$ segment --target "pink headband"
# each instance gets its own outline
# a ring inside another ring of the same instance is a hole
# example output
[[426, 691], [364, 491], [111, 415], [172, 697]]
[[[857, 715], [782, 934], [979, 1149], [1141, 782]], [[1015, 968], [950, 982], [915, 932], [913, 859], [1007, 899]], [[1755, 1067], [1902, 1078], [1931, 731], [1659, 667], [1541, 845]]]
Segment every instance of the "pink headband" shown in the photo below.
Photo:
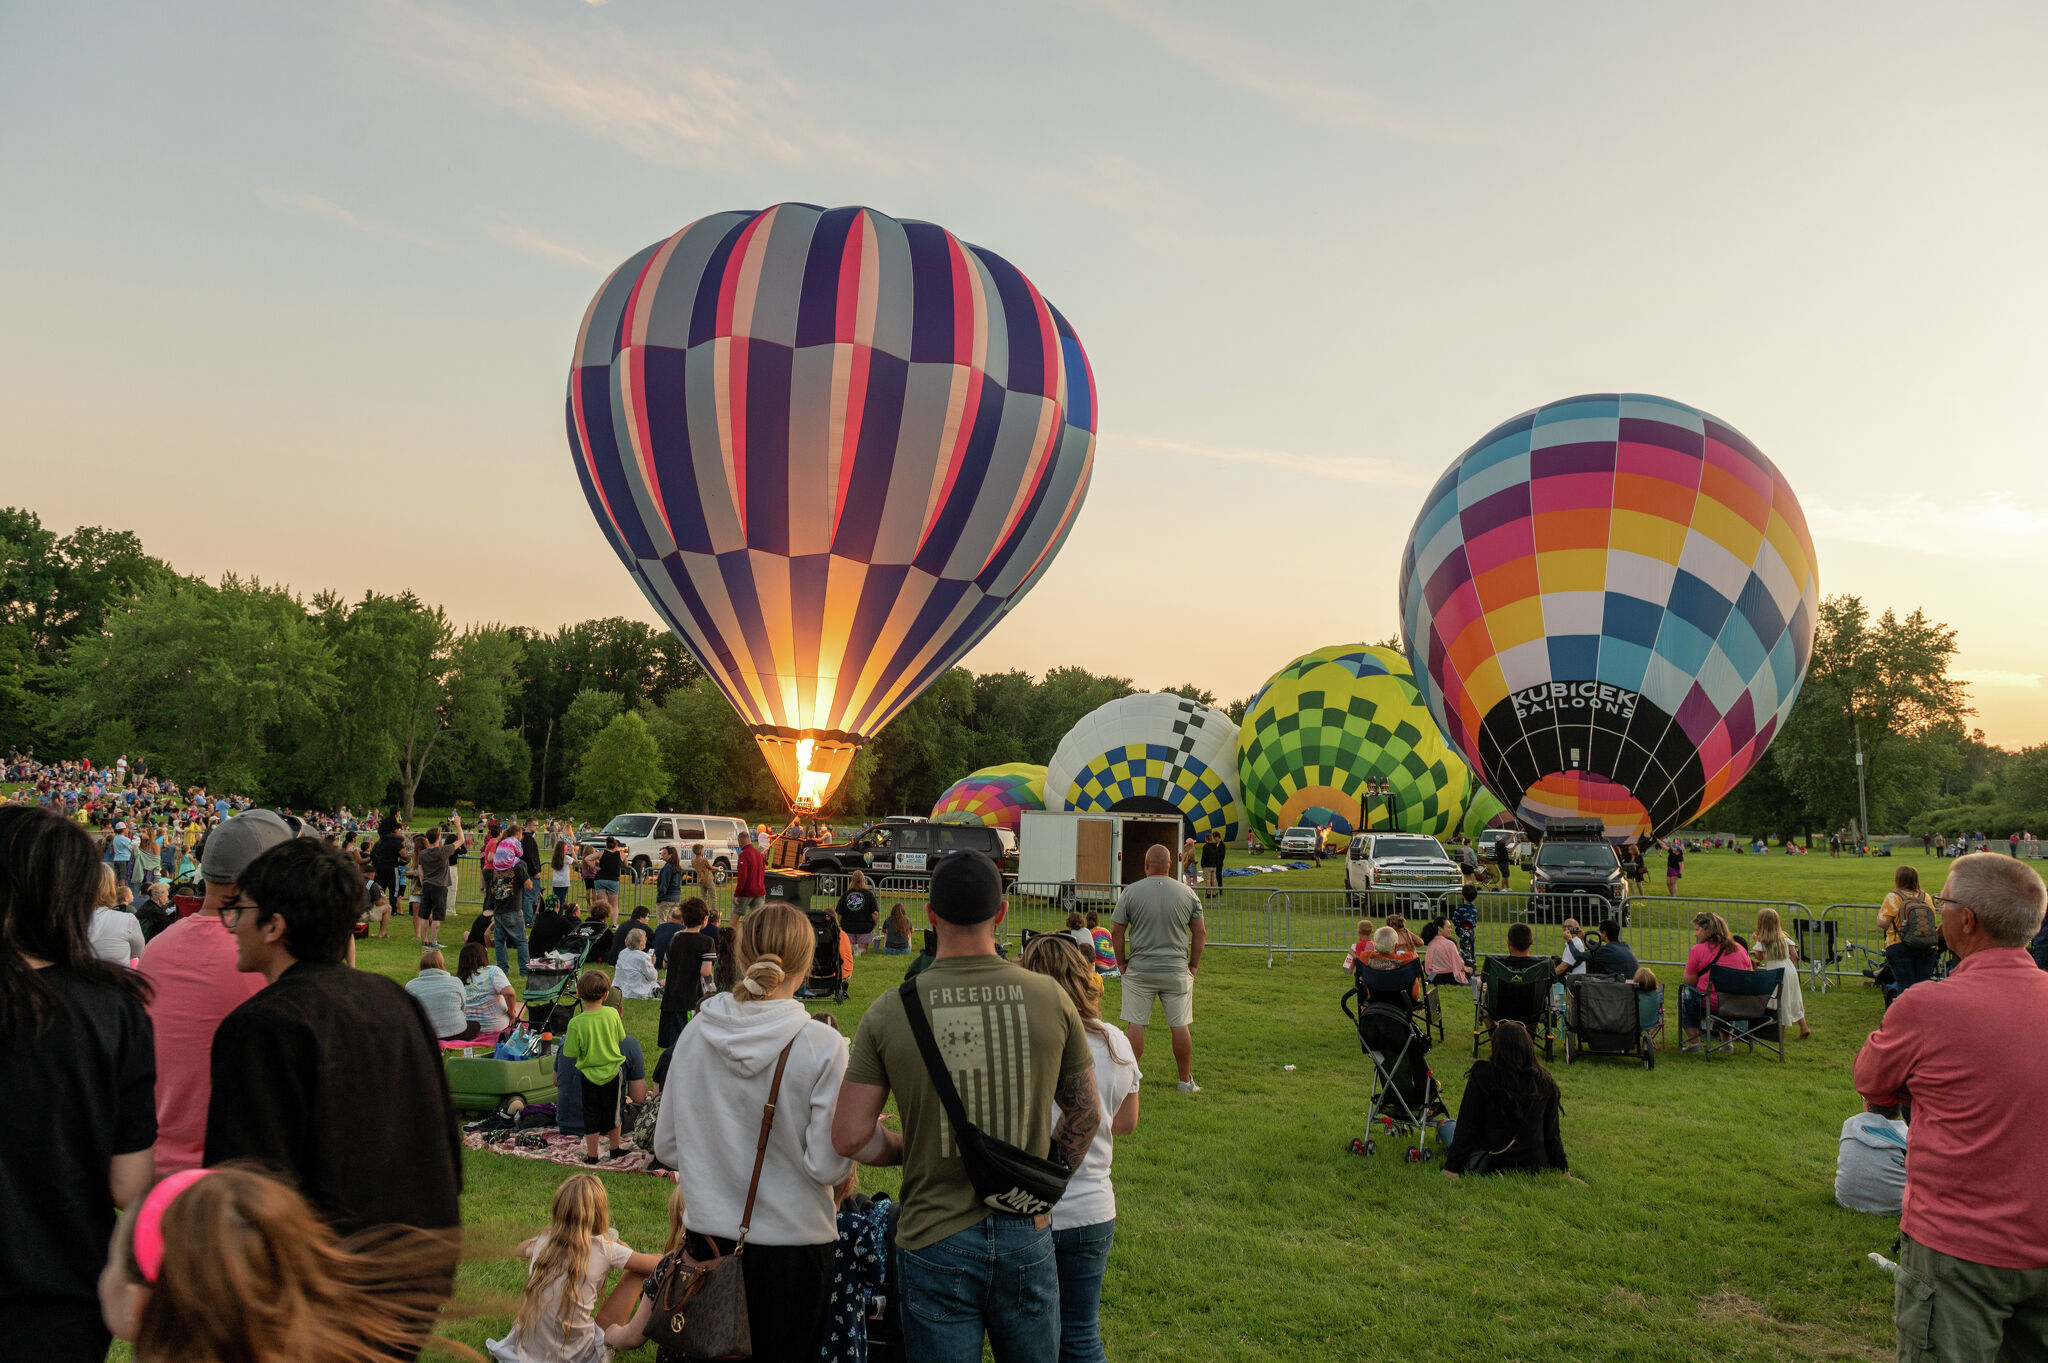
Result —
[[153, 1285], [159, 1276], [165, 1252], [161, 1226], [162, 1217], [178, 1196], [213, 1170], [201, 1168], [181, 1171], [165, 1178], [150, 1190], [140, 1205], [133, 1234], [133, 1252], [144, 1281]]

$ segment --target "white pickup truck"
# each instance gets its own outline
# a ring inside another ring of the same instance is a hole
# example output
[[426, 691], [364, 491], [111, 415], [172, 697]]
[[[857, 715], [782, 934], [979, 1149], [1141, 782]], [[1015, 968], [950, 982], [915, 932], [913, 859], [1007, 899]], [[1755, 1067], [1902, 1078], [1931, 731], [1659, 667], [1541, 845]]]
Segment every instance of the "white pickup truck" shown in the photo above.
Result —
[[1352, 907], [1364, 908], [1381, 904], [1397, 904], [1418, 912], [1461, 888], [1464, 876], [1434, 836], [1402, 833], [1355, 833], [1348, 849], [1344, 878]]

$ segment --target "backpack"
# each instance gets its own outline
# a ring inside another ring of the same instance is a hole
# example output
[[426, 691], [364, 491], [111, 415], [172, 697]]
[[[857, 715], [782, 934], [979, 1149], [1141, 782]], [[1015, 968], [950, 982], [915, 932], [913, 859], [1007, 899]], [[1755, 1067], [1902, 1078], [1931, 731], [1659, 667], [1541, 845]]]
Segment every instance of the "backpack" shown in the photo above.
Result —
[[1900, 943], [1908, 948], [1921, 949], [1935, 948], [1942, 945], [1939, 921], [1932, 906], [1923, 895], [1917, 895], [1902, 902], [1899, 924]]

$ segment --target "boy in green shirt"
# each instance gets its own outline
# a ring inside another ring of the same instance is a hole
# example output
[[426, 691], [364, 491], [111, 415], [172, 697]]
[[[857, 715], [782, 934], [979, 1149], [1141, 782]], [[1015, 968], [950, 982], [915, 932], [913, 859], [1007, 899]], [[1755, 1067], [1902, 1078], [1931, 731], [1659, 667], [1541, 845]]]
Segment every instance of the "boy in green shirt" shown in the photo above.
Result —
[[586, 970], [578, 980], [579, 1010], [564, 1031], [563, 1053], [576, 1062], [583, 1102], [586, 1164], [599, 1164], [599, 1132], [607, 1131], [608, 1157], [617, 1157], [622, 1146], [620, 1073], [624, 1059], [621, 1045], [625, 1032], [621, 1013], [605, 1005], [612, 981], [602, 970]]

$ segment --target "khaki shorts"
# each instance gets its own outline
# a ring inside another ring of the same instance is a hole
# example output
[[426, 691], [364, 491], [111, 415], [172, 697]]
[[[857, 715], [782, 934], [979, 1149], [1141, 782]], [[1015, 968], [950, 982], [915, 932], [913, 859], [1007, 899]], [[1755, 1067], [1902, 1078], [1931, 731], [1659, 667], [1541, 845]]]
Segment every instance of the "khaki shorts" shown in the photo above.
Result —
[[1155, 998], [1163, 1005], [1169, 1027], [1191, 1027], [1193, 1012], [1193, 976], [1183, 971], [1177, 974], [1151, 973], [1135, 973], [1127, 971], [1122, 978], [1121, 1020], [1128, 1024], [1143, 1026], [1149, 1025]]
[[1977, 1360], [2030, 1360], [2048, 1356], [2043, 1344], [2043, 1323], [2048, 1320], [2048, 1268], [2010, 1269], [1981, 1265], [1941, 1253], [1902, 1236], [1895, 1290], [1896, 1356], [1900, 1363], [1973, 1363]]

